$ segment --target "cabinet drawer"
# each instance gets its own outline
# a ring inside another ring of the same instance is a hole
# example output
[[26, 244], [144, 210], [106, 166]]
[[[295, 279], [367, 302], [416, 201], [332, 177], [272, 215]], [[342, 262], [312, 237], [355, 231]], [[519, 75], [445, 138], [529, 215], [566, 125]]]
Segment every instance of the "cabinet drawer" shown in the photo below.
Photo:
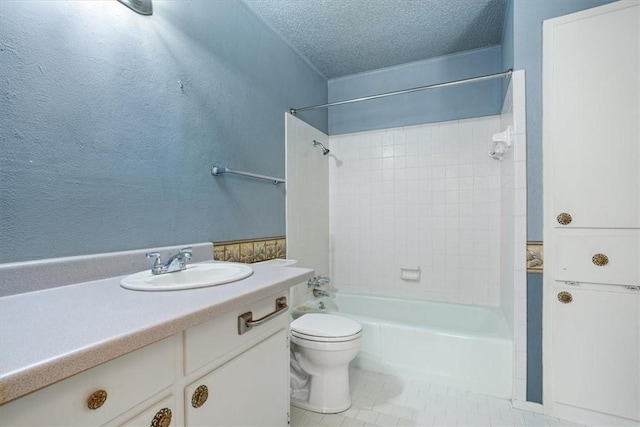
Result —
[[287, 296], [287, 292], [282, 292], [247, 305], [240, 309], [231, 312], [204, 323], [191, 328], [185, 331], [184, 348], [185, 353], [184, 362], [186, 375], [221, 357], [242, 345], [261, 339], [286, 326], [289, 320], [288, 311], [278, 315], [259, 326], [255, 327], [241, 335], [238, 334], [238, 316], [250, 311], [253, 313], [253, 319], [257, 319], [275, 311], [275, 300], [280, 297]]
[[555, 280], [594, 283], [626, 285], [640, 285], [640, 230], [575, 230], [558, 230], [556, 242]]
[[167, 425], [170, 426], [178, 426], [182, 424], [178, 418], [180, 415], [176, 410], [175, 397], [171, 395], [151, 406], [130, 420], [120, 425], [123, 427], [127, 427], [142, 426], [146, 427], [154, 425], [161, 426]]
[[[15, 426], [23, 425], [72, 426], [101, 425], [140, 403], [173, 383], [175, 374], [175, 336], [174, 336], [127, 354], [11, 402], [0, 407], [0, 424]], [[101, 390], [106, 391], [106, 399], [102, 405], [96, 409], [89, 409], [88, 404], [89, 397], [94, 395], [94, 402], [100, 402], [99, 396], [93, 394]]]

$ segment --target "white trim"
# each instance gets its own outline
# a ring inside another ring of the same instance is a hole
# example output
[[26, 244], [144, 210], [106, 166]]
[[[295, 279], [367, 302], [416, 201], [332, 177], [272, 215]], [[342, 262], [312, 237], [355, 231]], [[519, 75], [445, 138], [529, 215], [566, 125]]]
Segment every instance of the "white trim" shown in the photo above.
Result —
[[524, 410], [535, 413], [542, 414], [544, 413], [544, 408], [541, 404], [533, 402], [517, 400], [512, 400], [512, 407], [516, 409]]

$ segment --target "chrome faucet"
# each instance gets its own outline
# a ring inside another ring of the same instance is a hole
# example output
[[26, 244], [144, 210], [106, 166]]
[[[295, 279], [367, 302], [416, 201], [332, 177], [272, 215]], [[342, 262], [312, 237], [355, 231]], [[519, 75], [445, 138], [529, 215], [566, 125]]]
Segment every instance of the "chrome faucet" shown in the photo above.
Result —
[[318, 297], [322, 296], [324, 297], [328, 297], [330, 296], [329, 292], [316, 288], [315, 289], [314, 287], [313, 292], [314, 297]]
[[187, 247], [179, 250], [179, 252], [169, 258], [166, 262], [162, 263], [161, 255], [157, 252], [152, 252], [146, 253], [146, 258], [156, 258], [150, 272], [154, 275], [157, 275], [175, 272], [185, 270], [188, 262], [192, 256], [192, 247]]

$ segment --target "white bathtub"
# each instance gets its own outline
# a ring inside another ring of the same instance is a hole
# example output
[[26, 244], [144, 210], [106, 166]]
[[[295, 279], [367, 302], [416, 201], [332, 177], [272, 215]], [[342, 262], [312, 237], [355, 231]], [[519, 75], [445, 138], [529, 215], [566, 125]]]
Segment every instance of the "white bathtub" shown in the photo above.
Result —
[[358, 321], [363, 327], [362, 350], [351, 366], [388, 373], [404, 377], [419, 378], [436, 383], [451, 385], [469, 391], [504, 398], [512, 398], [513, 346], [504, 318], [498, 308], [407, 300], [342, 293], [336, 294], [336, 303], [340, 314]]

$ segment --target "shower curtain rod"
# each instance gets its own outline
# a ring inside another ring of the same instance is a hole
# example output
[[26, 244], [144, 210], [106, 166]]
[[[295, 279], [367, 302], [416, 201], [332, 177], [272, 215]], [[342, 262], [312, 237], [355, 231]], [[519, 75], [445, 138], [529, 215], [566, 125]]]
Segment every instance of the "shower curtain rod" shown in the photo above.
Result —
[[435, 84], [419, 87], [390, 92], [369, 96], [319, 105], [300, 108], [290, 108], [290, 114], [294, 115], [301, 111], [305, 111], [358, 102], [375, 99], [391, 96], [415, 92], [430, 89], [440, 88], [462, 84], [487, 80], [497, 78], [510, 77], [513, 71], [514, 70], [510, 69], [500, 73], [453, 81]]

